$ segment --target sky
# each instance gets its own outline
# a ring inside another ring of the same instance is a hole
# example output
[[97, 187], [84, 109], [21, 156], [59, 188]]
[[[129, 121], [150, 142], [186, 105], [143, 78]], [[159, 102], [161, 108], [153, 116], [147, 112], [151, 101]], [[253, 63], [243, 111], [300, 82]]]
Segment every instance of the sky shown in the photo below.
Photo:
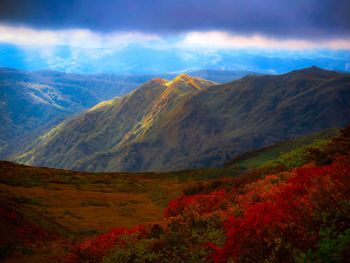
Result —
[[0, 0], [0, 66], [14, 67], [33, 70], [50, 69], [71, 72], [89, 73], [104, 72], [131, 73], [154, 73], [168, 71], [184, 71], [208, 68], [213, 69], [230, 69], [281, 72], [300, 67], [315, 65], [331, 69], [350, 71], [350, 1], [346, 0], [176, 0], [135, 0], [131, 1], [103, 0], [62, 0], [58, 1], [38, 0]]

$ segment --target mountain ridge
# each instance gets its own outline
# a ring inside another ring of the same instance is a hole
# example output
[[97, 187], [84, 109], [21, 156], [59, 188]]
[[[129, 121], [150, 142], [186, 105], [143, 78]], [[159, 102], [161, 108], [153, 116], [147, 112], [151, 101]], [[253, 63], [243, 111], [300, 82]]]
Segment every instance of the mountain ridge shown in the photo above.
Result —
[[[173, 82], [158, 78], [153, 79], [141, 85], [133, 91], [124, 97], [118, 98], [108, 105], [107, 109], [100, 108], [98, 111], [88, 111], [83, 113], [64, 122], [55, 129], [65, 134], [65, 129], [74, 130], [80, 123], [85, 129], [78, 128], [79, 132], [67, 139], [65, 143], [79, 139], [80, 135], [90, 131], [85, 127], [88, 127], [90, 122], [94, 123], [98, 122], [98, 118], [106, 119], [111, 123], [110, 126], [119, 121], [119, 127], [115, 130], [109, 129], [110, 134], [113, 138], [110, 142], [103, 141], [99, 143], [99, 138], [104, 138], [105, 130], [96, 129], [96, 138], [92, 139], [96, 145], [101, 144], [106, 144], [113, 148], [117, 147], [132, 139], [137, 135], [141, 136], [147, 127], [147, 124], [154, 118], [161, 117], [163, 113], [159, 111], [165, 106], [170, 107], [174, 104], [181, 103], [183, 95], [189, 96], [191, 94], [199, 92], [199, 90], [191, 86], [187, 81], [196, 82], [204, 86], [214, 85], [214, 83], [187, 76], [185, 81], [183, 81], [184, 74]], [[55, 138], [57, 132], [49, 133], [38, 139], [37, 147], [42, 147], [45, 143], [48, 137]], [[85, 147], [85, 143], [81, 143], [73, 147], [81, 148], [79, 151], [90, 153], [89, 149]], [[55, 160], [60, 163], [62, 158], [59, 158]], [[124, 119], [120, 122], [120, 116]], [[104, 148], [96, 147], [101, 150]], [[115, 116], [110, 119], [109, 116]], [[89, 128], [93, 130], [94, 126]]]

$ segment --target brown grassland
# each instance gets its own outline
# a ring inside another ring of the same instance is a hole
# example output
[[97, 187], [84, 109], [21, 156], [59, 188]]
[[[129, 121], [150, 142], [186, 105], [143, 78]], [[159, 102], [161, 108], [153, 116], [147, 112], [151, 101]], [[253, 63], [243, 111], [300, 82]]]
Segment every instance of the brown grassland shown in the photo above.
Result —
[[9, 259], [5, 262], [43, 262], [50, 260], [59, 261], [60, 256], [64, 254], [70, 243], [91, 235], [107, 231], [116, 226], [132, 227], [137, 224], [157, 221], [162, 218], [164, 208], [170, 200], [180, 195], [183, 190], [191, 184], [191, 180], [179, 178], [173, 174], [142, 173], [138, 174], [118, 173], [110, 173], [92, 174], [45, 168], [38, 168], [14, 164], [9, 162], [0, 162], [0, 246], [4, 255], [12, 250], [19, 251], [13, 259]]

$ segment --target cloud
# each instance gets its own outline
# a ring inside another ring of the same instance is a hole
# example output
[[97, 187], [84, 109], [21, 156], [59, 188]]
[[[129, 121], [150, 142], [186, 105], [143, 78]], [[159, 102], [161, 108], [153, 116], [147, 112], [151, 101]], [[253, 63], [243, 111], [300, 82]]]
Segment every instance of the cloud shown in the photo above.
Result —
[[43, 46], [55, 46], [64, 45], [76, 47], [91, 48], [115, 48], [122, 47], [134, 43], [147, 43], [160, 40], [159, 36], [152, 34], [148, 34], [137, 32], [123, 32], [101, 33], [93, 32], [87, 29], [52, 30], [39, 30], [27, 27], [19, 26], [0, 25], [0, 42], [5, 43], [9, 43], [22, 46], [36, 46], [34, 47]]
[[43, 29], [56, 29], [85, 28], [95, 31], [103, 32], [124, 31], [149, 32], [157, 34], [199, 31], [223, 31], [241, 35], [262, 35], [275, 38], [300, 39], [328, 39], [350, 37], [350, 18], [349, 14], [350, 0], [204, 0], [178, 0], [174, 1], [164, 0], [62, 0], [58, 1], [38, 0], [0, 0], [0, 22], [14, 24]]
[[257, 34], [249, 36], [240, 35], [219, 31], [210, 31], [208, 32], [190, 32], [184, 35], [182, 40], [178, 43], [178, 47], [183, 48], [206, 49], [240, 49], [244, 48], [249, 49], [289, 49], [293, 50], [300, 49], [343, 49], [345, 50], [350, 49], [350, 37], [347, 39], [341, 39], [319, 40], [318, 41], [297, 39], [280, 39], [259, 35]]

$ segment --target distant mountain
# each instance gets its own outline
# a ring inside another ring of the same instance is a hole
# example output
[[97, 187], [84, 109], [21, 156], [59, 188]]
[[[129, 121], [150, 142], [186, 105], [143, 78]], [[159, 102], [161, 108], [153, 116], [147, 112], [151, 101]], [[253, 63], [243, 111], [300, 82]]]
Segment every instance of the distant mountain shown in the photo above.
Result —
[[162, 79], [155, 79], [142, 85], [127, 96], [106, 102], [62, 123], [40, 138], [23, 154], [14, 160], [26, 164], [94, 171], [135, 171], [172, 170], [221, 165], [226, 161], [246, 152], [331, 127], [342, 127], [350, 123], [350, 75], [324, 70], [316, 67], [312, 67], [280, 75], [247, 76], [227, 84], [218, 85], [202, 79], [181, 75], [170, 81]]
[[103, 75], [91, 75], [69, 74], [52, 71], [46, 71], [34, 72], [10, 69], [0, 67], [0, 158], [10, 153], [15, 149], [26, 144], [27, 141], [62, 121], [66, 117], [84, 110], [91, 107], [101, 101], [125, 94], [129, 92], [143, 82], [150, 78], [149, 76], [125, 76]]

